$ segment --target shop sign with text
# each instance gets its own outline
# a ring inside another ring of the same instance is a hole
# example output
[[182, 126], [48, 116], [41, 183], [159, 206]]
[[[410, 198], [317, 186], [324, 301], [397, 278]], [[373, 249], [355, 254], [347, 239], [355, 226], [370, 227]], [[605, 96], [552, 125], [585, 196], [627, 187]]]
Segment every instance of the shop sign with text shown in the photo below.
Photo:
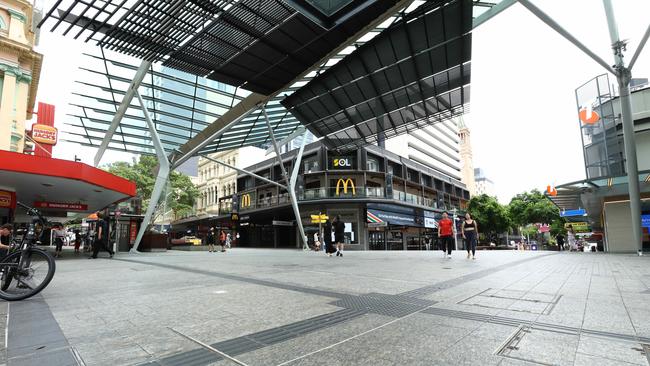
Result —
[[53, 202], [39, 201], [35, 201], [33, 206], [37, 208], [50, 209], [61, 209], [77, 211], [87, 211], [89, 207], [85, 204], [77, 203], [65, 203]]
[[56, 145], [57, 139], [58, 130], [54, 127], [42, 124], [34, 124], [32, 127], [32, 131], [31, 133], [32, 139], [36, 142], [49, 145]]

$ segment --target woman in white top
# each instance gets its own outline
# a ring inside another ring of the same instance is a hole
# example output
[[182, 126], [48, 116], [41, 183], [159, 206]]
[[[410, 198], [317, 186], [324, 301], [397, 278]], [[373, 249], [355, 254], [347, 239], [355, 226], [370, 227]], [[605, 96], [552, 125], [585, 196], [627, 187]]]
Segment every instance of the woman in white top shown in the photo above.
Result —
[[315, 232], [313, 236], [314, 242], [314, 250], [318, 252], [320, 249], [320, 245], [321, 245], [320, 241], [320, 237], [319, 232]]
[[569, 244], [570, 251], [572, 251], [577, 250], [577, 246], [576, 242], [575, 231], [572, 225], [568, 225], [567, 235], [567, 239]]
[[53, 231], [54, 235], [55, 249], [55, 257], [59, 257], [62, 251], [62, 248], [64, 244], [64, 240], [66, 239], [67, 233], [65, 229], [64, 229], [62, 225], [58, 225]]

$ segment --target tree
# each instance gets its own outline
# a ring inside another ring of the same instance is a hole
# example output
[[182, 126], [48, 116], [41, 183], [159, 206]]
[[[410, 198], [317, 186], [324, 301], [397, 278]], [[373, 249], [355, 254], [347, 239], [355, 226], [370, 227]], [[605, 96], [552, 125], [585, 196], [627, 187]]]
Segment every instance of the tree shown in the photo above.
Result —
[[498, 238], [498, 234], [507, 231], [511, 224], [509, 216], [506, 207], [500, 204], [495, 197], [493, 197], [483, 194], [471, 198], [468, 204], [468, 211], [477, 222], [479, 227], [479, 233], [484, 233], [487, 239], [491, 241], [496, 241], [495, 238]]
[[[109, 172], [116, 175], [135, 182], [137, 189], [137, 195], [143, 199], [143, 209], [147, 209], [153, 189], [158, 168], [158, 164], [155, 157], [142, 155], [136, 162], [135, 158], [131, 163], [127, 162], [116, 162], [108, 165], [106, 168]], [[197, 189], [188, 176], [172, 170], [169, 177], [169, 189], [166, 193], [167, 197], [162, 197], [160, 203], [167, 199], [167, 208], [173, 212], [177, 216], [185, 213], [191, 210], [199, 193]]]
[[560, 218], [558, 208], [538, 190], [535, 189], [531, 191], [518, 194], [512, 198], [508, 206], [508, 210], [512, 224], [516, 227], [524, 226], [528, 224], [539, 223], [552, 223]]

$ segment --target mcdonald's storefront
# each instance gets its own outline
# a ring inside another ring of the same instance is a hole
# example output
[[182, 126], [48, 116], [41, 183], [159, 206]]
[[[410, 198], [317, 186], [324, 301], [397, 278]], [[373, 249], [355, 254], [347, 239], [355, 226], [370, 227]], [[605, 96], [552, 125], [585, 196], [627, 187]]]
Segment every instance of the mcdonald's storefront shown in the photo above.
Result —
[[[331, 219], [340, 216], [345, 225], [345, 237], [348, 250], [419, 250], [425, 248], [425, 238], [436, 238], [436, 221], [443, 211], [462, 210], [469, 199], [469, 194], [462, 183], [408, 159], [389, 152], [376, 146], [367, 146], [351, 152], [334, 152], [317, 142], [306, 146], [297, 180], [296, 191], [301, 220], [310, 244], [314, 242], [314, 234], [322, 228], [322, 223], [312, 222], [312, 215], [326, 215]], [[221, 198], [219, 204], [220, 211], [214, 222], [214, 226], [231, 227], [240, 234], [239, 246], [248, 247], [285, 248], [299, 248], [301, 244], [298, 227], [288, 193], [281, 187], [263, 181], [250, 174], [239, 174], [237, 180], [237, 193], [230, 197]], [[276, 159], [269, 159], [244, 169], [260, 177], [279, 182], [285, 181]], [[296, 150], [281, 156], [287, 171], [292, 171]], [[232, 220], [234, 211], [238, 220]]]

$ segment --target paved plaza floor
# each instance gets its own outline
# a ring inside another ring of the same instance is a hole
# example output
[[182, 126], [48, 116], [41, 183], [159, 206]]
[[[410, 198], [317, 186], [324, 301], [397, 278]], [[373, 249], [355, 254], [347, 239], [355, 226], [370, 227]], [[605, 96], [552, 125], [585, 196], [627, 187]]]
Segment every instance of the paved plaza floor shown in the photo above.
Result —
[[0, 360], [10, 365], [146, 365], [150, 366], [271, 365], [647, 365], [650, 346], [650, 257], [593, 253], [480, 251], [476, 261], [465, 259], [465, 252], [455, 252], [453, 259], [443, 259], [442, 252], [346, 252], [344, 258], [328, 257], [318, 253], [287, 250], [235, 249], [227, 253], [172, 252], [135, 255], [121, 254], [112, 259], [71, 259], [72, 254], [57, 262], [56, 278], [40, 296], [22, 302], [0, 303], [0, 321], [7, 317], [6, 346]]

